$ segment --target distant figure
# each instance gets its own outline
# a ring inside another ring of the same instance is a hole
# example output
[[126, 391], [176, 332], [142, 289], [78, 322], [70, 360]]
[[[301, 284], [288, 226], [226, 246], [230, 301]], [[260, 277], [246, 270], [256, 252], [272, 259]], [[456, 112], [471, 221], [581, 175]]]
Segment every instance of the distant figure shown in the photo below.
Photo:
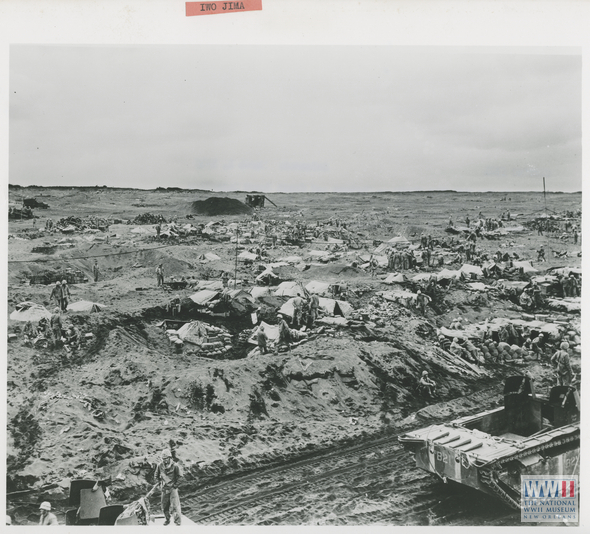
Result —
[[156, 224], [156, 229], [157, 239], [160, 239], [161, 228], [161, 224], [159, 221], [157, 225]]
[[51, 511], [51, 504], [46, 501], [41, 503], [40, 508], [40, 517], [39, 526], [58, 526], [59, 524], [57, 518]]
[[222, 279], [223, 287], [226, 288], [228, 287], [228, 284], [230, 276], [228, 272], [226, 271], [225, 270], [222, 274]]
[[156, 270], [157, 281], [157, 285], [158, 287], [163, 286], [164, 282], [164, 275], [163, 264], [159, 264]]
[[258, 346], [261, 354], [267, 354], [268, 351], [267, 348], [268, 337], [264, 329], [264, 325], [260, 325], [259, 327], [256, 335], [257, 341]]
[[94, 282], [98, 282], [99, 278], [99, 269], [98, 264], [96, 259], [95, 261], [92, 270], [93, 275], [94, 279]]
[[470, 226], [470, 220], [468, 214], [465, 219], [466, 225], [468, 229]]

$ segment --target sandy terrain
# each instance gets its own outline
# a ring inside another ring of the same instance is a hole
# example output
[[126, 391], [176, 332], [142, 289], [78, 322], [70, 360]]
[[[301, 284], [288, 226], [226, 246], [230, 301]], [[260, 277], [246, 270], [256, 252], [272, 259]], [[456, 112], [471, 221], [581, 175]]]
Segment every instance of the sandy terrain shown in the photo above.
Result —
[[[311, 330], [308, 341], [280, 354], [248, 354], [255, 346], [245, 345], [239, 334], [252, 328], [249, 313], [239, 319], [198, 315], [198, 319], [229, 330], [234, 348], [225, 360], [193, 355], [187, 343], [182, 354], [175, 353], [159, 323], [172, 315], [165, 307], [173, 297], [187, 298], [195, 289], [168, 290], [156, 287], [155, 268], [162, 262], [167, 278], [219, 279], [223, 271], [235, 272], [235, 243], [198, 236], [157, 240], [154, 226], [125, 223], [147, 212], [195, 226], [213, 221], [246, 224], [252, 215], [199, 216], [191, 213], [192, 202], [219, 195], [244, 200], [245, 193], [216, 194], [204, 191], [31, 188], [10, 190], [10, 201], [32, 196], [50, 205], [49, 210], [36, 209], [37, 220], [9, 221], [8, 314], [22, 301], [32, 301], [53, 309], [50, 299], [51, 285], [29, 284], [26, 280], [49, 269], [80, 269], [90, 282], [71, 285], [72, 301], [87, 300], [107, 305], [101, 313], [66, 313], [69, 321], [95, 337], [76, 353], [24, 346], [19, 322], [8, 320], [8, 332], [18, 335], [8, 346], [8, 424], [25, 405], [41, 431], [21, 463], [8, 462], [8, 509], [18, 523], [34, 522], [39, 501], [49, 498], [63, 513], [69, 480], [77, 475], [111, 478], [114, 500], [136, 498], [148, 489], [158, 452], [172, 442], [186, 474], [185, 494], [227, 475], [255, 467], [277, 465], [314, 451], [332, 450], [351, 440], [366, 440], [385, 432], [490, 407], [497, 399], [505, 375], [529, 371], [543, 392], [553, 381], [552, 369], [537, 362], [521, 365], [487, 362], [460, 372], [441, 356], [435, 328], [448, 327], [459, 316], [468, 325], [497, 317], [522, 318], [526, 310], [491, 290], [482, 298], [458, 282], [424, 318], [414, 308], [384, 301], [375, 293], [392, 289], [382, 282], [389, 271], [380, 268], [374, 278], [358, 266], [345, 269], [358, 255], [371, 253], [380, 242], [400, 234], [417, 244], [423, 232], [439, 239], [451, 237], [445, 230], [450, 219], [461, 226], [467, 214], [473, 221], [479, 212], [492, 218], [509, 209], [516, 226], [545, 212], [543, 194], [458, 193], [270, 194], [274, 203], [260, 211], [260, 220], [316, 223], [334, 216], [343, 221], [362, 247], [334, 262], [291, 271], [297, 281], [345, 282], [355, 293], [348, 298], [355, 309], [365, 309], [368, 329], [330, 326]], [[530, 260], [542, 272], [553, 267], [579, 267], [581, 246], [554, 234], [528, 230], [492, 240], [478, 239], [478, 247], [491, 254], [499, 250]], [[38, 233], [48, 217], [56, 221], [65, 216], [110, 218], [108, 232]], [[269, 258], [250, 266], [239, 260], [238, 275], [244, 289], [253, 287], [258, 264], [327, 247], [322, 241], [295, 247], [282, 243], [268, 251]], [[559, 213], [581, 209], [581, 194], [547, 194], [547, 208]], [[439, 385], [434, 404], [416, 393], [417, 379], [426, 368]], [[306, 514], [259, 518], [273, 524], [315, 524], [321, 520], [308, 510]], [[579, 329], [579, 313], [536, 310], [542, 314]], [[207, 400], [191, 398], [195, 383], [208, 393]], [[8, 454], [14, 458], [21, 452], [10, 432]], [[544, 244], [548, 261], [537, 265], [535, 251]], [[488, 387], [490, 395], [452, 403]], [[98, 282], [92, 282], [92, 267], [96, 258], [102, 273]], [[579, 353], [571, 352], [575, 371], [580, 369]], [[52, 247], [51, 253], [32, 253], [35, 247]], [[219, 260], [202, 260], [205, 253], [218, 254]], [[458, 269], [462, 264], [445, 263], [447, 269]], [[428, 524], [413, 516], [411, 524]], [[363, 524], [363, 515], [349, 524]], [[552, 251], [568, 254], [554, 259]], [[324, 504], [320, 514], [332, 513]]]

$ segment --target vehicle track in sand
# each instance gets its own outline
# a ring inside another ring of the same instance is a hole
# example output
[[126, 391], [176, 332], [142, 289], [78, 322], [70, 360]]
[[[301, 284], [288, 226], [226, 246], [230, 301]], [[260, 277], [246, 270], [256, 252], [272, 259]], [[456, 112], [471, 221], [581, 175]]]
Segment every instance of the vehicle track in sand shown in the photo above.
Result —
[[445, 485], [434, 477], [415, 468], [411, 455], [401, 447], [395, 435], [384, 438], [280, 466], [261, 470], [228, 480], [206, 485], [183, 498], [183, 513], [199, 524], [210, 525], [301, 525], [326, 524], [337, 525], [411, 525], [518, 524], [520, 517], [501, 503], [486, 495], [456, 486]]

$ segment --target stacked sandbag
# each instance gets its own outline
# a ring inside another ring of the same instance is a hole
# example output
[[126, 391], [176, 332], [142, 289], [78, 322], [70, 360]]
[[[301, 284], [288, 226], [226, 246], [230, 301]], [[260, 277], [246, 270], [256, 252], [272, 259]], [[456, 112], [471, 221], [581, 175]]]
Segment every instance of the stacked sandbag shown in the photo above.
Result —
[[231, 336], [227, 330], [217, 327], [208, 325], [206, 326], [207, 334], [207, 340], [201, 344], [198, 353], [201, 356], [205, 357], [218, 358], [223, 356], [233, 349]]

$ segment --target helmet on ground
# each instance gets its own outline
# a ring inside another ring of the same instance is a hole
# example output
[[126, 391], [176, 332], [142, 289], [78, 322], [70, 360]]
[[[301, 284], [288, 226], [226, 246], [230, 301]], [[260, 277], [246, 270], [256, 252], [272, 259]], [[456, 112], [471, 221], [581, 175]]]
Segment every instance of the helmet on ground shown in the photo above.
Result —
[[42, 502], [39, 508], [41, 510], [51, 511], [51, 504], [47, 501], [43, 501], [45, 502]]
[[60, 310], [59, 306], [58, 308], [57, 306], [55, 309], [54, 307], [54, 313], [59, 312]]

